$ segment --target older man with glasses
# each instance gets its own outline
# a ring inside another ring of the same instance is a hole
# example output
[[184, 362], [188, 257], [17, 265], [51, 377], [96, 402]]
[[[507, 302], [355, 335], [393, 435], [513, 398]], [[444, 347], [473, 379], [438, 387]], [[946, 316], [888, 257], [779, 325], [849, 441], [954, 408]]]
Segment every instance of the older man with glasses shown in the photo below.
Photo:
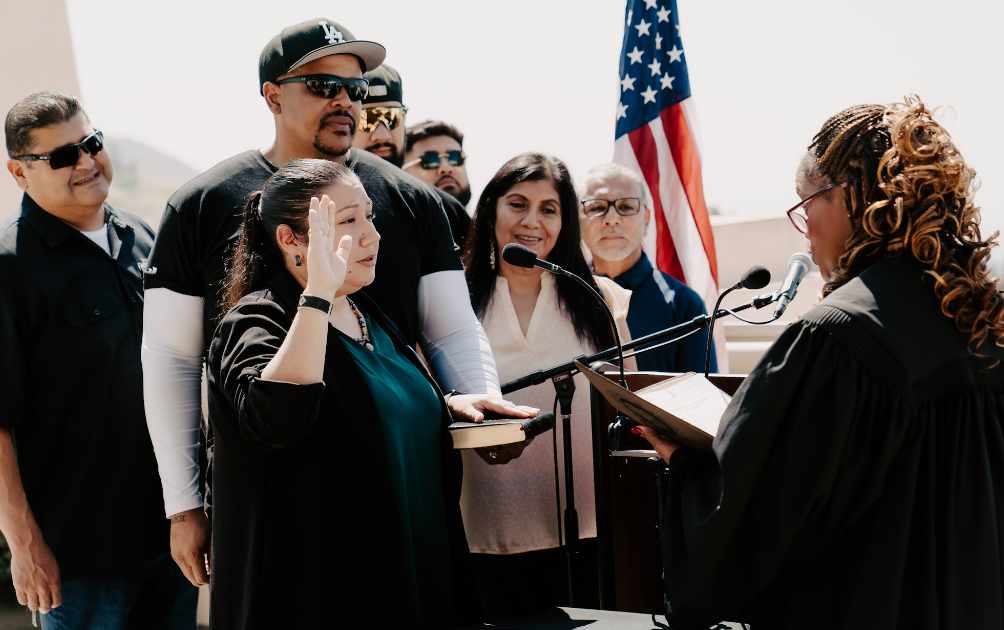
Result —
[[[627, 319], [632, 338], [639, 338], [691, 320], [697, 316], [706, 314], [705, 305], [697, 293], [675, 278], [654, 268], [642, 250], [642, 244], [652, 212], [647, 205], [647, 190], [641, 177], [623, 165], [611, 163], [593, 167], [585, 177], [580, 210], [580, 228], [583, 240], [593, 255], [593, 266], [596, 274], [609, 277], [623, 287], [632, 290]], [[669, 372], [704, 371], [708, 332], [706, 328], [676, 343], [637, 355], [639, 370]], [[717, 363], [713, 347], [711, 353], [711, 372], [717, 372]]]
[[[442, 389], [501, 395], [490, 346], [470, 305], [466, 282], [440, 199], [434, 191], [386, 161], [353, 146], [370, 84], [362, 74], [382, 64], [386, 50], [377, 43], [358, 40], [340, 23], [318, 18], [285, 28], [266, 45], [259, 58], [259, 91], [275, 122], [275, 140], [267, 147], [251, 150], [224, 161], [179, 189], [169, 200], [147, 269], [143, 363], [148, 421], [160, 468], [166, 511], [172, 522], [171, 544], [175, 559], [194, 584], [208, 583], [209, 525], [199, 484], [200, 460], [200, 374], [205, 354], [219, 318], [227, 255], [236, 243], [245, 203], [280, 167], [297, 158], [325, 159], [346, 165], [358, 175], [376, 211], [374, 222], [382, 238], [376, 281], [363, 290], [395, 324], [409, 345], [420, 345]], [[332, 597], [317, 584], [306, 584], [302, 592], [311, 609], [298, 605], [297, 621], [312, 627], [329, 623], [314, 605]], [[213, 600], [243, 597], [244, 584], [213, 579]], [[238, 627], [227, 620], [212, 618], [213, 626]], [[230, 566], [227, 575], [238, 575], [241, 568]], [[254, 623], [254, 611], [249, 609], [246, 624]], [[351, 599], [351, 588], [340, 595]]]

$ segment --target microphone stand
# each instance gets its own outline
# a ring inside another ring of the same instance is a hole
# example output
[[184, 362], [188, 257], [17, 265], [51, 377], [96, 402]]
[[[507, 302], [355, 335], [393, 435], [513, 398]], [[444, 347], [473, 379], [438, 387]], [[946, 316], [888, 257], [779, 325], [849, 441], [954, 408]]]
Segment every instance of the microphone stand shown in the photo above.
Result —
[[[566, 506], [564, 512], [564, 532], [568, 595], [568, 605], [575, 608], [577, 601], [577, 589], [575, 583], [576, 569], [575, 565], [579, 554], [579, 532], [577, 511], [575, 507], [571, 430], [572, 401], [575, 389], [573, 376], [577, 369], [573, 364], [566, 364], [564, 370], [547, 369], [548, 375], [537, 382], [550, 379], [555, 389], [560, 408], [564, 461]], [[616, 342], [620, 368], [619, 377], [620, 386], [627, 388], [624, 373], [623, 349], [613, 314], [603, 297], [580, 277], [557, 266], [548, 271], [573, 279], [584, 288], [602, 305], [607, 316]], [[618, 424], [621, 417], [618, 413]]]
[[[579, 551], [579, 535], [577, 511], [575, 507], [571, 433], [571, 404], [575, 389], [573, 376], [578, 370], [573, 361], [544, 370], [540, 370], [502, 385], [501, 390], [503, 395], [550, 380], [554, 386], [560, 407], [563, 437], [566, 505], [564, 512], [564, 528], [566, 565], [568, 585], [568, 605], [574, 607], [577, 593], [575, 586], [575, 564]], [[777, 299], [772, 293], [758, 296], [748, 303], [729, 310], [722, 309], [711, 316], [701, 315], [688, 322], [621, 344], [614, 317], [604, 299], [578, 276], [559, 268], [551, 271], [573, 278], [586, 288], [605, 308], [618, 346], [576, 359], [587, 365], [597, 361], [605, 361], [617, 355], [619, 364], [619, 385], [627, 389], [624, 373], [623, 351], [654, 344], [668, 338], [677, 337], [707, 327], [714, 318], [729, 315], [754, 307], [761, 308]], [[618, 412], [616, 420], [609, 428], [611, 436], [619, 439], [627, 425], [627, 418]], [[623, 450], [621, 444], [612, 450]]]

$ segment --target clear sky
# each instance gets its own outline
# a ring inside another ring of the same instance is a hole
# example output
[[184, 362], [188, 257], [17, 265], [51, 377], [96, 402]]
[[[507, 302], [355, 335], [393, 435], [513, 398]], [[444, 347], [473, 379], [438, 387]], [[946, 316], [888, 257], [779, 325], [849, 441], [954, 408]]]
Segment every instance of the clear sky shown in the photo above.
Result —
[[[135, 138], [202, 170], [240, 151], [268, 144], [274, 132], [271, 117], [257, 91], [257, 58], [264, 44], [284, 26], [321, 16], [343, 24], [358, 38], [378, 41], [388, 48], [387, 62], [402, 73], [410, 123], [439, 117], [455, 124], [465, 133], [474, 195], [507, 159], [528, 149], [549, 152], [565, 160], [578, 178], [592, 165], [612, 158], [615, 107], [619, 97], [618, 70], [625, 4], [618, 0], [467, 0], [351, 2], [175, 1], [160, 3], [115, 0], [66, 0], [82, 94], [93, 121], [109, 135]], [[1004, 102], [1004, 47], [998, 30], [1004, 19], [1004, 1], [852, 0], [819, 2], [808, 0], [678, 0], [683, 44], [700, 123], [707, 204], [724, 214], [759, 216], [781, 213], [796, 201], [793, 180], [797, 161], [824, 120], [844, 107], [863, 102], [890, 102], [916, 92], [929, 104], [953, 107], [942, 118], [968, 161], [976, 167], [984, 184], [976, 199], [983, 208], [984, 226], [1004, 228], [1004, 131], [999, 110]]]

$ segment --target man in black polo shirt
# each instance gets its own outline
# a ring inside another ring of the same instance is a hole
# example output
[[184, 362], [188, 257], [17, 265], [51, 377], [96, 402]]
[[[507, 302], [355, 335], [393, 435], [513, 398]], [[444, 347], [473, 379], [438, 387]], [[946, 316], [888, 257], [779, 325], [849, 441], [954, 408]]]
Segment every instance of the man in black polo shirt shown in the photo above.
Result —
[[288, 27], [267, 44], [259, 59], [260, 93], [275, 119], [275, 140], [270, 146], [245, 152], [219, 164], [182, 187], [169, 199], [145, 277], [146, 297], [143, 356], [147, 418], [163, 484], [165, 512], [171, 519], [171, 547], [175, 559], [193, 584], [207, 583], [206, 558], [210, 551], [209, 526], [199, 485], [200, 370], [217, 322], [227, 254], [238, 237], [244, 203], [281, 166], [295, 158], [321, 158], [343, 163], [357, 173], [373, 203], [376, 226], [382, 237], [375, 282], [364, 290], [396, 325], [409, 343], [419, 345], [443, 389], [501, 395], [490, 346], [472, 310], [462, 268], [441, 202], [430, 188], [374, 154], [352, 147], [367, 86], [362, 73], [381, 64], [386, 51], [377, 43], [356, 40], [348, 30], [333, 21], [319, 18]]
[[144, 417], [140, 347], [143, 304], [142, 271], [154, 239], [151, 229], [137, 216], [105, 203], [112, 174], [111, 163], [100, 133], [91, 126], [76, 97], [44, 92], [27, 97], [9, 111], [5, 123], [8, 169], [25, 193], [20, 212], [0, 225], [0, 399], [0, 527], [10, 546], [12, 575], [19, 602], [43, 613], [42, 628], [195, 628], [197, 590], [189, 585], [168, 555], [168, 531], [157, 495], [159, 480]]

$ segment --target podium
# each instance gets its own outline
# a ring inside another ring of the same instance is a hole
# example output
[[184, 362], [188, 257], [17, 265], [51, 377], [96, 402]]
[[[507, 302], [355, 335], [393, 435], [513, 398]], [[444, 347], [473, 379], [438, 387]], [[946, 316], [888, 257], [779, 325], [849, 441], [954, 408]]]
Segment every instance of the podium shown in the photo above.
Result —
[[[660, 518], [657, 507], [657, 486], [663, 467], [661, 459], [654, 465], [645, 457], [615, 458], [610, 456], [609, 424], [615, 421], [616, 411], [596, 389], [590, 388], [597, 525], [600, 607], [605, 610], [663, 615], [663, 597], [661, 551], [657, 536], [657, 528]], [[677, 374], [650, 372], [630, 372], [625, 374], [628, 389], [636, 391]], [[709, 380], [726, 393], [733, 396], [747, 375], [710, 375]], [[651, 446], [640, 436], [629, 434], [630, 449], [651, 450]], [[612, 366], [602, 373], [612, 381], [617, 382], [618, 372]]]

